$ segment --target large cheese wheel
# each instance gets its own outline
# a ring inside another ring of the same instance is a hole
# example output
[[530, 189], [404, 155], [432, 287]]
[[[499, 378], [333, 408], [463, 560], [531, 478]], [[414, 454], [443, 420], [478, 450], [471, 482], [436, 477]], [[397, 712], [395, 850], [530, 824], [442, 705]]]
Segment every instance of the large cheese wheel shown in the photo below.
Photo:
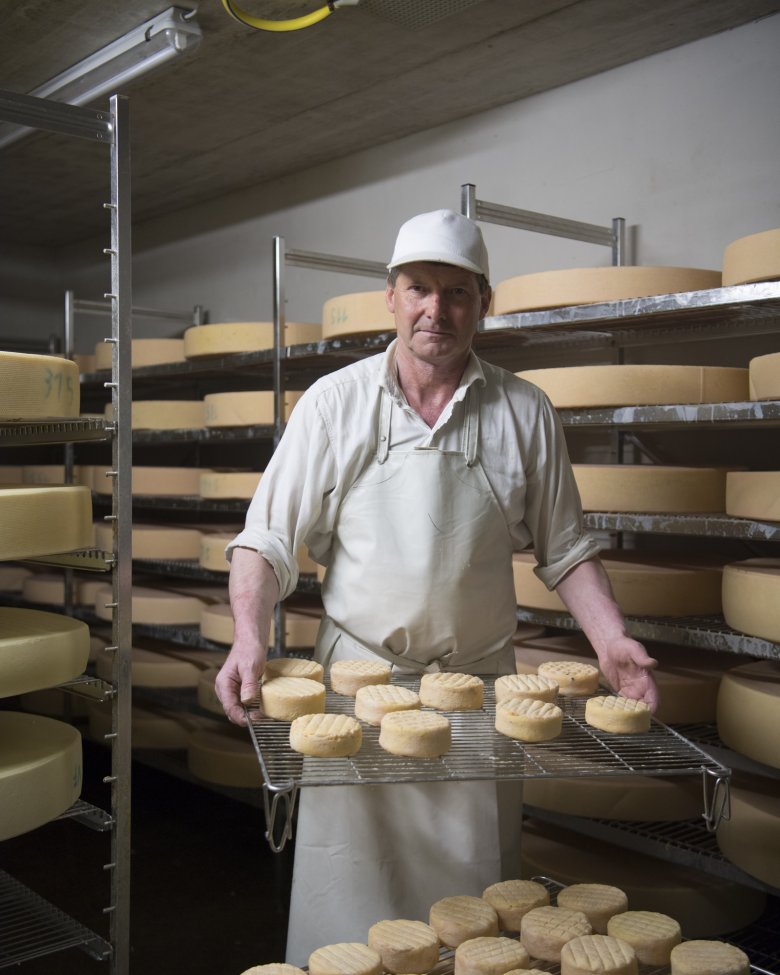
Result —
[[31, 574], [31, 570], [18, 565], [6, 565], [0, 564], [0, 591], [7, 592], [22, 592], [24, 582]]
[[[131, 408], [131, 426], [133, 430], [167, 430], [200, 428], [205, 426], [205, 408], [202, 400], [150, 400], [146, 401], [133, 401]], [[110, 403], [106, 408], [106, 417], [110, 419], [113, 411]]]
[[[601, 559], [611, 583], [617, 603], [625, 614], [632, 616], [662, 616], [679, 617], [720, 613], [721, 608], [721, 569], [714, 567], [693, 565], [683, 562], [675, 564], [669, 559], [664, 562], [643, 560], [640, 553], [601, 552]], [[534, 573], [535, 559], [529, 553], [518, 553], [513, 556], [513, 568], [516, 596], [519, 605], [545, 611], [566, 612], [565, 605], [555, 591], [549, 591]]]
[[605, 407], [632, 405], [696, 404], [716, 402], [742, 402], [748, 399], [748, 370], [742, 368], [686, 365], [624, 365], [607, 365], [557, 367], [522, 371], [515, 374], [541, 388], [556, 408]]
[[216, 499], [241, 499], [248, 500], [252, 498], [262, 475], [259, 471], [238, 471], [214, 470], [201, 473], [198, 480], [198, 488], [196, 492], [203, 498]]
[[719, 736], [728, 747], [761, 763], [780, 768], [780, 661], [762, 660], [738, 666], [724, 674], [721, 681], [717, 702], [717, 723]]
[[80, 733], [71, 725], [45, 717], [0, 710], [0, 841], [32, 830], [58, 816], [71, 806], [80, 795], [82, 781], [82, 747]]
[[213, 571], [228, 572], [230, 568], [225, 552], [226, 545], [235, 538], [235, 532], [228, 534], [216, 533], [202, 534], [198, 556], [200, 567]]
[[726, 514], [759, 520], [780, 521], [780, 471], [734, 471], [727, 474], [726, 485]]
[[199, 706], [208, 711], [224, 717], [225, 713], [222, 705], [217, 695], [215, 687], [215, 681], [219, 671], [219, 667], [212, 667], [201, 672], [198, 679], [197, 692], [197, 700]]
[[[274, 345], [274, 322], [232, 322], [192, 326], [184, 332], [184, 356], [189, 359], [203, 356], [222, 355], [271, 349]], [[305, 344], [319, 341], [322, 335], [322, 326], [318, 323], [285, 323], [283, 337], [283, 345]]]
[[[149, 709], [134, 705], [131, 710], [131, 740], [133, 749], [182, 750], [187, 748], [194, 733], [200, 729], [198, 716], [153, 709]], [[90, 707], [89, 716], [89, 732], [92, 739], [102, 743], [108, 735], [112, 733], [111, 710], [101, 704]]]
[[780, 642], [780, 558], [754, 558], [724, 566], [723, 577], [723, 614], [727, 624], [736, 630], [774, 642]]
[[753, 776], [739, 778], [730, 786], [730, 818], [721, 820], [717, 833], [717, 841], [722, 853], [742, 870], [771, 886], [780, 889], [780, 790], [776, 779]]
[[574, 464], [573, 468], [584, 511], [687, 513], [694, 512], [720, 512], [724, 511], [726, 488], [726, 470], [715, 468], [678, 467], [658, 465], [614, 465]]
[[238, 735], [231, 728], [218, 731], [199, 730], [191, 736], [188, 748], [188, 768], [193, 775], [206, 781], [229, 787], [260, 788], [262, 784], [262, 777], [255, 750], [245, 733]]
[[0, 698], [49, 687], [72, 679], [83, 672], [89, 659], [90, 647], [89, 627], [84, 623], [64, 615], [23, 608], [0, 607]]
[[780, 399], [780, 353], [773, 353], [752, 358], [749, 363], [749, 398], [753, 401]]
[[77, 366], [81, 374], [86, 374], [94, 372], [96, 369], [96, 357], [94, 353], [75, 353], [73, 356], [73, 360]]
[[[63, 573], [49, 573], [37, 572], [28, 576], [23, 583], [22, 594], [25, 602], [55, 606], [63, 606], [65, 602], [65, 581]], [[101, 584], [105, 585], [105, 580], [101, 580]]]
[[494, 299], [494, 314], [498, 315], [531, 310], [611, 301], [716, 288], [721, 286], [721, 273], [717, 271], [692, 268], [653, 266], [611, 266], [605, 267], [554, 270], [522, 275], [497, 283]]
[[[131, 364], [133, 369], [142, 367], [184, 361], [184, 339], [173, 338], [131, 339]], [[100, 342], [95, 345], [95, 365], [97, 370], [104, 369], [110, 369], [112, 364], [112, 343]]]
[[325, 340], [341, 336], [395, 331], [395, 322], [393, 314], [387, 309], [385, 291], [377, 291], [342, 295], [327, 300], [323, 306], [322, 335]]
[[0, 559], [11, 560], [61, 553], [93, 547], [93, 535], [91, 492], [83, 486], [59, 485], [0, 485]]
[[[195, 596], [161, 589], [155, 589], [139, 586], [133, 586], [131, 594], [131, 610], [133, 623], [152, 625], [195, 625], [199, 624], [204, 602]], [[113, 610], [106, 605], [112, 602], [112, 586], [105, 586], [98, 590], [95, 605], [95, 614], [102, 619], [111, 621]]]
[[[228, 392], [208, 394], [204, 397], [205, 423], [206, 428], [262, 425], [274, 424], [274, 399], [275, 395], [273, 391], [258, 391]], [[287, 390], [283, 394], [283, 420], [288, 422], [293, 408], [303, 394], [302, 391]]]
[[[131, 651], [131, 674], [133, 686], [144, 687], [171, 688], [197, 687], [201, 672], [199, 668], [187, 661], [143, 648], [133, 647]], [[112, 660], [105, 654], [96, 661], [96, 676], [110, 682], [112, 678]]]
[[61, 357], [0, 351], [0, 420], [31, 420], [47, 418], [63, 418], [78, 417], [80, 408], [79, 367], [73, 362]]
[[[137, 524], [132, 525], [132, 554], [134, 559], [196, 560], [199, 556], [202, 536], [200, 531], [194, 528], [169, 525]], [[103, 551], [113, 551], [113, 529], [110, 523], [98, 523], [95, 528], [96, 546]]]
[[722, 285], [727, 286], [762, 281], [780, 279], [780, 229], [771, 229], [759, 233], [748, 235], [731, 242], [725, 249], [723, 257]]
[[521, 854], [523, 876], [549, 876], [564, 884], [577, 883], [603, 883], [616, 886], [625, 891], [631, 910], [657, 911], [677, 918], [684, 938], [714, 937], [750, 924], [762, 915], [766, 902], [765, 894], [744, 884], [691, 868], [667, 862], [567, 830], [533, 821], [524, 821]]
[[[23, 474], [24, 468], [20, 465], [0, 465], [0, 484], [22, 484], [24, 479]], [[60, 482], [64, 479], [59, 478]]]
[[[183, 467], [168, 467], [138, 466], [134, 465], [131, 472], [132, 496], [194, 496], [198, 494], [202, 471], [197, 468]], [[110, 494], [112, 490], [112, 479], [106, 478], [95, 482], [94, 489], [98, 494]]]
[[[22, 476], [21, 481], [26, 484], [49, 484], [53, 485], [66, 483], [66, 473], [64, 465], [50, 464], [43, 464], [39, 465], [25, 465], [22, 469]], [[81, 469], [77, 466], [72, 469], [71, 483], [78, 484], [83, 484]]]

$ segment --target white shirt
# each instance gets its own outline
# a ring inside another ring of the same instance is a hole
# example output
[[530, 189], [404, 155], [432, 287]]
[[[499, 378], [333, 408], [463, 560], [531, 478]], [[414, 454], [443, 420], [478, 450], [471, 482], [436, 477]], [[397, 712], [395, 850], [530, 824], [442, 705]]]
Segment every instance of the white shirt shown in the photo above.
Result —
[[340, 503], [375, 453], [380, 392], [385, 388], [399, 408], [393, 411], [389, 450], [408, 450], [421, 447], [455, 451], [462, 449], [465, 392], [473, 382], [480, 386], [478, 457], [503, 513], [515, 551], [533, 545], [539, 578], [551, 589], [576, 565], [596, 555], [599, 545], [584, 529], [581, 505], [557, 414], [541, 390], [507, 371], [484, 362], [472, 353], [457, 390], [432, 429], [408, 404], [396, 380], [395, 340], [384, 353], [353, 363], [316, 381], [296, 404], [282, 438], [263, 475], [248, 510], [245, 528], [227, 547], [228, 559], [236, 546], [257, 550], [271, 565], [279, 583], [281, 600], [292, 594], [298, 582], [298, 569], [294, 553], [301, 544], [307, 545], [313, 560], [327, 566]]

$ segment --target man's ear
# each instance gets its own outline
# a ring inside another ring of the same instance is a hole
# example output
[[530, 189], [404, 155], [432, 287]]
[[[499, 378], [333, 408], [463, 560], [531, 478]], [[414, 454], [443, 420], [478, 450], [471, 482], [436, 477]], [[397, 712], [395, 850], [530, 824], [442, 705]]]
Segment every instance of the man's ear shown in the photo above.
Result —
[[395, 301], [394, 287], [389, 280], [386, 285], [386, 289], [385, 294], [387, 307], [390, 313], [394, 313], [395, 309], [394, 307]]
[[491, 303], [493, 293], [491, 288], [488, 286], [484, 293], [481, 293], [480, 298], [480, 318], [484, 318], [487, 314]]

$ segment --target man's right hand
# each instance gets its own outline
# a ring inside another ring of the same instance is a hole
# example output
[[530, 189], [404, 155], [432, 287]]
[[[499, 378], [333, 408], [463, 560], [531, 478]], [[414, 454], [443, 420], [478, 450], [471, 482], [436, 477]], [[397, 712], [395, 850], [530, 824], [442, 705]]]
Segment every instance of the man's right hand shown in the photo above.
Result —
[[237, 642], [233, 646], [223, 666], [216, 677], [215, 690], [229, 720], [237, 725], [246, 726], [247, 722], [244, 705], [256, 704], [260, 696], [260, 678], [264, 669], [266, 653], [256, 646], [247, 647]]

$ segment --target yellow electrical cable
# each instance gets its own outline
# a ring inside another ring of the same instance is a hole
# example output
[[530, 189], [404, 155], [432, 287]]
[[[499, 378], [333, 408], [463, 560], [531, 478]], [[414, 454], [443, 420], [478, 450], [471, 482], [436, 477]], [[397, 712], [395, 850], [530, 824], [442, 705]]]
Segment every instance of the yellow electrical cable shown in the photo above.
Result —
[[243, 24], [258, 30], [282, 32], [295, 31], [312, 25], [324, 19], [332, 13], [332, 5], [326, 5], [306, 15], [291, 20], [269, 20], [256, 17], [243, 10], [230, 0], [222, 0], [223, 6], [230, 15]]

